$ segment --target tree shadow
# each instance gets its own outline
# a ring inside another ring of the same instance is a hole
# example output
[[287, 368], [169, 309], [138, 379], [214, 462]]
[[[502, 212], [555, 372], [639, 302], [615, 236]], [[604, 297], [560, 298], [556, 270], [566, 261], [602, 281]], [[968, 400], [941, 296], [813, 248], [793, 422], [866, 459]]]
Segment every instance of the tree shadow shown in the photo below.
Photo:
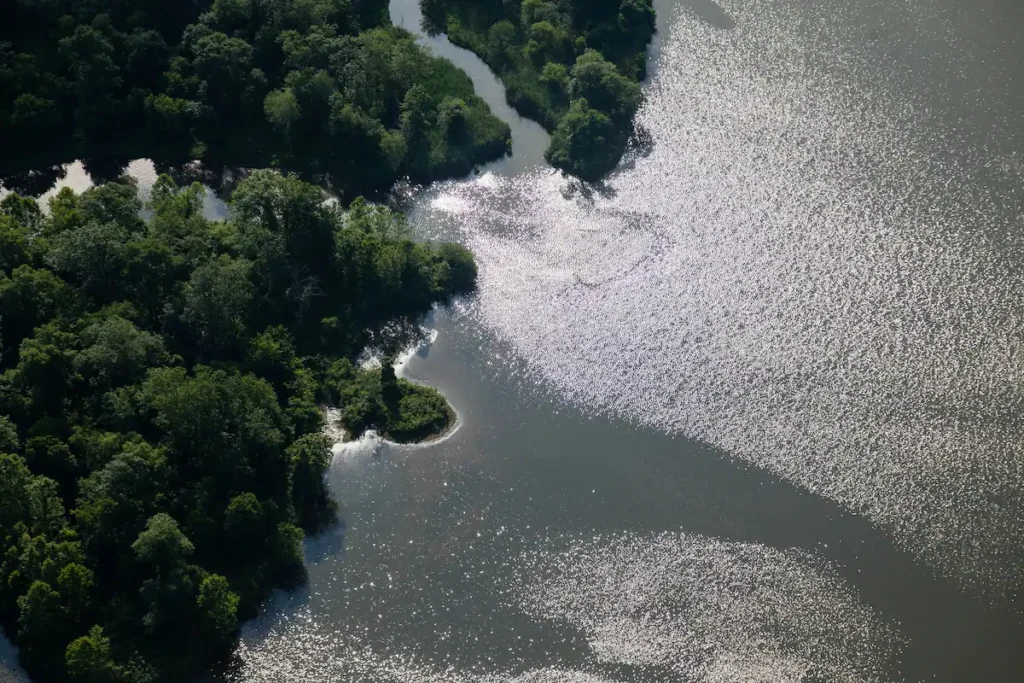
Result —
[[29, 683], [30, 679], [20, 666], [18, 659], [18, 652], [16, 647], [7, 638], [1, 629], [0, 631], [0, 683]]
[[347, 525], [343, 517], [339, 513], [334, 523], [320, 530], [314, 535], [306, 538], [304, 548], [307, 565], [314, 566], [329, 558], [339, 555], [345, 548], [345, 533], [347, 529]]
[[36, 197], [43, 194], [49, 190], [58, 182], [66, 177], [66, 169], [64, 165], [56, 165], [9, 175], [0, 178], [0, 186], [5, 190], [13, 192], [23, 196]]

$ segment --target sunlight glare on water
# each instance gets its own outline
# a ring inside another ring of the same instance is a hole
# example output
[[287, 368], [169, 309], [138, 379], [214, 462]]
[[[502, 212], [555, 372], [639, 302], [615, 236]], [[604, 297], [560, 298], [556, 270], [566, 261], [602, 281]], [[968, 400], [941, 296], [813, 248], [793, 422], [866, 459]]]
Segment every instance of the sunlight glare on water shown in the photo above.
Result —
[[998, 602], [1024, 585], [1019, 549], [1024, 536], [1022, 399], [1022, 170], [1019, 124], [1024, 94], [1005, 85], [1021, 64], [1013, 49], [1024, 11], [1000, 0], [966, 4], [945, 0], [667, 0], [658, 3], [663, 29], [639, 121], [652, 140], [600, 188], [584, 188], [528, 161], [422, 191], [411, 208], [410, 221], [421, 238], [457, 239], [475, 252], [481, 284], [441, 334], [442, 352], [421, 358], [466, 417], [463, 431], [437, 448], [397, 450], [373, 437], [338, 446], [330, 479], [344, 506], [344, 540], [309, 540], [311, 586], [247, 627], [233, 680], [247, 683], [336, 680], [405, 683], [811, 683], [882, 683], [904, 680], [1020, 680], [1015, 614], [1006, 622], [977, 613], [973, 589]]
[[[625, 534], [614, 537], [569, 540], [559, 537], [540, 542], [497, 572], [489, 589], [535, 619], [571, 624], [582, 632], [593, 661], [577, 670], [553, 666], [502, 675], [455, 666], [442, 667], [417, 660], [414, 642], [385, 655], [381, 642], [364, 638], [356, 624], [338, 624], [335, 629], [321, 629], [313, 613], [292, 614], [276, 623], [256, 649], [240, 648], [241, 679], [250, 682], [325, 680], [370, 680], [391, 683], [607, 683], [649, 679], [622, 676], [600, 670], [625, 666], [695, 683], [799, 683], [814, 675], [838, 683], [881, 683], [901, 645], [897, 630], [863, 605], [843, 583], [831, 577], [829, 568], [805, 553], [677, 534], [643, 537]], [[509, 650], [526, 645], [512, 637]], [[379, 605], [386, 614], [390, 605]]]
[[[1021, 163], [1003, 144], [976, 144], [958, 113], [937, 111], [935, 101], [973, 108], [996, 141], [1012, 135], [1012, 120], [985, 98], [988, 87], [965, 80], [986, 56], [975, 43], [981, 21], [931, 2], [846, 7], [761, 0], [720, 3], [733, 27], [716, 27], [682, 4], [676, 9], [640, 120], [654, 144], [597, 192], [583, 193], [549, 172], [452, 184], [437, 194], [418, 221], [459, 230], [481, 264], [479, 319], [513, 345], [537, 376], [582, 406], [699, 439], [869, 516], [936, 567], [965, 584], [995, 593], [1020, 585], [1022, 564], [1013, 560], [1024, 530], [1024, 437], [1018, 420], [1024, 371], [1018, 350], [1022, 336], [1020, 212]], [[952, 72], [942, 85], [917, 92], [911, 84], [946, 67]], [[997, 64], [988, 74], [989, 82], [1006, 75]], [[905, 57], [916, 50], [930, 56], [919, 63]], [[930, 53], [953, 42], [957, 50]]]

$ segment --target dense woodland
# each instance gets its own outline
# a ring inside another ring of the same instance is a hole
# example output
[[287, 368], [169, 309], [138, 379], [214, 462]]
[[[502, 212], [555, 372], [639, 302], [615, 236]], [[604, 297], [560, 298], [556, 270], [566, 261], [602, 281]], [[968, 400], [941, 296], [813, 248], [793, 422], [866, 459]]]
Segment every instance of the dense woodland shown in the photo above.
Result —
[[612, 170], [621, 159], [633, 130], [633, 118], [643, 99], [638, 83], [646, 74], [645, 50], [656, 28], [652, 0], [423, 0], [424, 13], [455, 42], [478, 53], [505, 83], [508, 101], [523, 115], [538, 121], [554, 134], [545, 158], [554, 166], [586, 180], [597, 180]]
[[153, 187], [145, 215], [133, 183], [109, 183], [77, 195], [66, 188], [52, 199], [47, 214], [32, 200], [9, 194], [0, 206], [0, 625], [20, 648], [21, 661], [37, 682], [156, 683], [195, 680], [199, 671], [223, 661], [235, 641], [238, 621], [252, 616], [270, 590], [303, 580], [302, 536], [334, 518], [322, 476], [330, 458], [319, 405], [343, 402], [345, 423], [354, 433], [373, 427], [401, 438], [420, 438], [444, 429], [451, 416], [438, 393], [397, 379], [389, 362], [376, 372], [354, 367], [351, 360], [380, 331], [413, 324], [432, 304], [473, 287], [477, 271], [469, 253], [454, 244], [429, 245], [410, 242], [401, 216], [357, 200], [346, 211], [327, 201], [322, 190], [274, 171], [255, 171], [235, 189], [226, 223], [203, 219], [201, 185], [180, 188], [165, 175]]
[[0, 137], [6, 146], [0, 161], [0, 177], [7, 188], [35, 195], [51, 185], [62, 164], [82, 158], [95, 179], [115, 178], [128, 160], [151, 157], [163, 169], [200, 159], [209, 168], [278, 166], [331, 185], [338, 195], [349, 198], [389, 188], [401, 176], [420, 181], [467, 173], [475, 164], [499, 157], [508, 150], [509, 131], [474, 93], [470, 79], [448, 61], [430, 57], [406, 31], [390, 26], [384, 0], [6, 0], [0, 23]]

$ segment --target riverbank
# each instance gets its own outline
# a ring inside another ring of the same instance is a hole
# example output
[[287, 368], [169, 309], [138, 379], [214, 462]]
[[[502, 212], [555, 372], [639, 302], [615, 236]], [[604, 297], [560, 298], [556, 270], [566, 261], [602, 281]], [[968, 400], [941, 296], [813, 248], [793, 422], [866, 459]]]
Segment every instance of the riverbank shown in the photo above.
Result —
[[634, 127], [634, 117], [643, 99], [638, 83], [646, 76], [646, 49], [655, 31], [655, 13], [650, 0], [639, 0], [622, 4], [597, 2], [564, 10], [554, 4], [533, 0], [518, 6], [484, 6], [464, 0], [428, 0], [423, 3], [424, 14], [436, 29], [445, 31], [452, 42], [476, 53], [504, 82], [508, 101], [521, 115], [539, 121], [553, 136], [545, 157], [551, 165], [584, 180], [595, 181], [611, 172], [622, 158]]

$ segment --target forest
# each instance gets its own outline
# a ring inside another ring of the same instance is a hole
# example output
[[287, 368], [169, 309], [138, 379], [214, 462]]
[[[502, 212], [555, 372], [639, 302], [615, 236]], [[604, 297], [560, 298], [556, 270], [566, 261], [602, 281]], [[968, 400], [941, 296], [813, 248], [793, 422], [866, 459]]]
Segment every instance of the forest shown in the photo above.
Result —
[[353, 365], [357, 353], [388, 329], [413, 326], [430, 306], [473, 288], [477, 271], [470, 254], [458, 245], [413, 243], [401, 214], [357, 200], [344, 210], [319, 188], [273, 170], [260, 170], [241, 181], [231, 198], [228, 221], [209, 222], [202, 215], [202, 185], [181, 186], [161, 175], [144, 206], [131, 182], [100, 184], [78, 196], [65, 187], [43, 212], [37, 202], [11, 193], [0, 204], [0, 626], [19, 648], [23, 666], [40, 683], [155, 683], [195, 680], [200, 672], [223, 663], [235, 644], [239, 620], [250, 618], [272, 590], [303, 581], [303, 537], [333, 520], [336, 511], [323, 482], [330, 455], [320, 405], [344, 403], [343, 424], [355, 433], [373, 427], [399, 438], [422, 438], [447, 428], [451, 412], [438, 392], [398, 380], [387, 358], [379, 371]]
[[652, 0], [422, 0], [425, 15], [454, 42], [476, 52], [502, 78], [509, 103], [522, 115], [539, 121], [553, 136], [545, 158], [554, 166], [584, 180], [597, 181], [614, 169], [624, 154], [634, 127], [634, 117], [643, 100], [638, 82], [646, 76], [646, 48], [656, 28]]
[[0, 178], [6, 187], [27, 194], [41, 194], [60, 174], [62, 165], [80, 158], [95, 180], [115, 179], [129, 160], [148, 157], [167, 170], [198, 160], [208, 169], [273, 166], [329, 186], [335, 194], [348, 199], [388, 190], [398, 178], [410, 177], [415, 183], [465, 174], [476, 165], [504, 155], [509, 147], [509, 130], [474, 93], [470, 78], [449, 62], [429, 56], [407, 32], [389, 25], [386, 0], [11, 0], [5, 3], [0, 28], [0, 135], [6, 147], [0, 162]]

